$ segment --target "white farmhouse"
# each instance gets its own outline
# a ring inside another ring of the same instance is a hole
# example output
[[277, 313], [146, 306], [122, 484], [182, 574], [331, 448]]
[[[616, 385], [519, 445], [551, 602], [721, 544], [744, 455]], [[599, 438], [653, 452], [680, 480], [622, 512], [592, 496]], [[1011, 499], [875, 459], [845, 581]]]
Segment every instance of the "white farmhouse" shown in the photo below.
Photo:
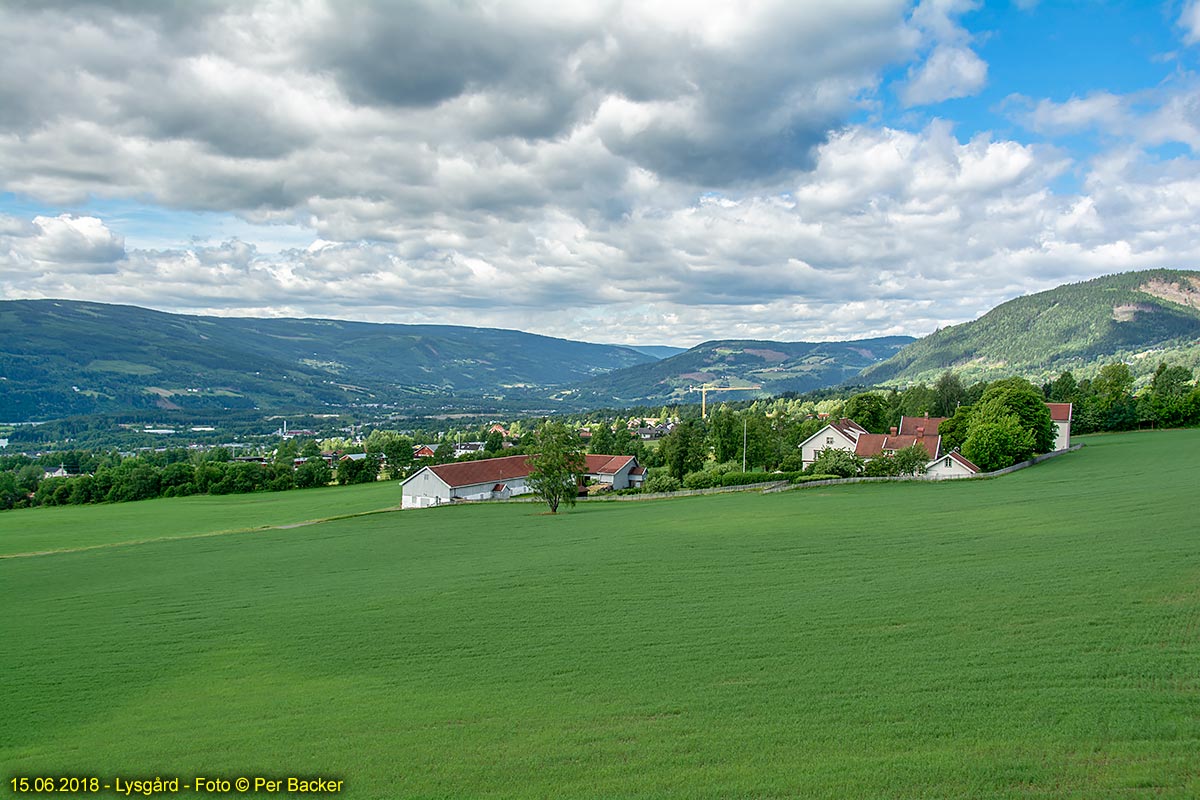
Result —
[[849, 419], [842, 418], [825, 426], [801, 443], [802, 464], [806, 468], [812, 464], [820, 453], [827, 449], [840, 449], [853, 453], [856, 449], [859, 436], [867, 433], [866, 429]]

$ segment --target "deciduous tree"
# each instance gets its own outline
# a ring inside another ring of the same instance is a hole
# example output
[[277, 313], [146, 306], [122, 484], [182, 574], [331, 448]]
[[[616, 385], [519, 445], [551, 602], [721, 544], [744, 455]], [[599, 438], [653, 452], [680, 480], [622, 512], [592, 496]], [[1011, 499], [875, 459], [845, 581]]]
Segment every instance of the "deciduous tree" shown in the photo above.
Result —
[[556, 514], [561, 502], [574, 505], [580, 482], [586, 472], [586, 462], [577, 433], [562, 423], [546, 421], [538, 430], [536, 446], [532, 448], [530, 455], [531, 471], [526, 481], [536, 494], [546, 501], [552, 514]]

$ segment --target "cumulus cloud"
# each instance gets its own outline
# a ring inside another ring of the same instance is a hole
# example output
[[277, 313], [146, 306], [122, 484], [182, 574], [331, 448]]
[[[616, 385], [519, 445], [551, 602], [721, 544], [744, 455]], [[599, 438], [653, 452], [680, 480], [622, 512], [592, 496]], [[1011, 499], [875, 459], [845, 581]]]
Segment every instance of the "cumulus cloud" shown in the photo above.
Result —
[[57, 217], [37, 216], [26, 222], [10, 218], [0, 218], [0, 273], [16, 280], [27, 279], [40, 272], [53, 275], [52, 281], [67, 284], [80, 274], [97, 274], [112, 275], [120, 270], [120, 263], [126, 256], [124, 237], [109, 229], [98, 217], [78, 217], [65, 214]]
[[986, 83], [988, 65], [967, 47], [938, 46], [920, 67], [912, 71], [901, 93], [902, 100], [906, 106], [926, 105], [976, 94]]
[[1108, 139], [1123, 139], [1150, 146], [1172, 143], [1186, 144], [1193, 152], [1200, 151], [1200, 83], [1193, 76], [1184, 76], [1153, 89], [1122, 94], [1102, 91], [1060, 102], [1045, 99], [1035, 102], [1025, 97], [1013, 97], [1008, 100], [1011, 116], [1022, 124], [1040, 133], [1053, 136], [1093, 131]]
[[[1200, 168], [1172, 172], [1132, 151], [1099, 159], [1088, 170], [1083, 192], [1075, 196], [1056, 196], [1044, 188], [1071, 166], [1056, 150], [980, 136], [962, 143], [943, 122], [916, 132], [853, 126], [838, 133], [816, 151], [812, 172], [773, 192], [709, 192], [671, 208], [638, 205], [620, 219], [594, 225], [562, 209], [519, 224], [484, 214], [462, 230], [429, 225], [392, 241], [321, 241], [312, 247], [265, 254], [242, 240], [176, 250], [133, 250], [119, 263], [119, 276], [42, 274], [27, 283], [47, 296], [76, 297], [220, 314], [317, 315], [385, 321], [434, 322], [518, 328], [595, 341], [665, 341], [685, 344], [716, 337], [822, 339], [923, 332], [982, 313], [1010, 296], [1112, 271], [1180, 263], [1200, 256], [1200, 224], [1191, 209], [1200, 191]], [[21, 233], [0, 241], [26, 241]]]

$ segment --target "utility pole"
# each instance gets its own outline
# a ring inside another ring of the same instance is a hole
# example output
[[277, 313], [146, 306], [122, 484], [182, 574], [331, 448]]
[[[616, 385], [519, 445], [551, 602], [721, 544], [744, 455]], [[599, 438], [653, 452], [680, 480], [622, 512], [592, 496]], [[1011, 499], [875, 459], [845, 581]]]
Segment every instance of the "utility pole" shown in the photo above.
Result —
[[746, 473], [746, 458], [747, 436], [747, 428], [748, 420], [744, 417], [743, 424], [744, 422], [743, 439], [743, 447], [742, 472]]

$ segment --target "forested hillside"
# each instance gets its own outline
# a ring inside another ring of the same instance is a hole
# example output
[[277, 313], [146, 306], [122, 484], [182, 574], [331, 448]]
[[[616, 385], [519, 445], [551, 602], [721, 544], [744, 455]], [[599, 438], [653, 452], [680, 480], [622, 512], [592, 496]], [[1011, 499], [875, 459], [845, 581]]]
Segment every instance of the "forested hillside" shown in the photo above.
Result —
[[92, 413], [117, 413], [140, 409], [219, 409], [310, 410], [350, 403], [404, 403], [407, 399], [446, 398], [458, 393], [503, 395], [506, 391], [558, 386], [623, 367], [653, 361], [653, 357], [624, 347], [583, 343], [506, 330], [445, 326], [380, 324], [312, 319], [247, 319], [173, 315], [135, 307], [57, 300], [0, 302], [0, 421], [22, 421]]
[[1149, 376], [1162, 360], [1191, 367], [1200, 366], [1200, 272], [1169, 270], [1153, 270], [1112, 275], [1019, 298], [998, 306], [980, 319], [942, 329], [912, 344], [890, 359], [863, 371], [862, 382], [882, 384], [932, 380], [949, 368], [968, 381], [1018, 374], [1041, 380], [1071, 369], [1078, 377], [1096, 373], [1105, 362], [1126, 361], [1136, 376]]
[[[589, 380], [578, 387], [578, 397], [599, 403], [676, 402], [696, 402], [700, 396], [689, 389], [706, 384], [741, 387], [760, 386], [762, 395], [773, 395], [788, 391], [801, 392], [839, 384], [855, 376], [865, 367], [890, 357], [914, 339], [900, 336], [844, 342], [785, 342], [742, 340], [709, 341], [678, 355], [655, 362], [628, 368]], [[749, 399], [753, 393], [747, 392], [737, 398]]]

